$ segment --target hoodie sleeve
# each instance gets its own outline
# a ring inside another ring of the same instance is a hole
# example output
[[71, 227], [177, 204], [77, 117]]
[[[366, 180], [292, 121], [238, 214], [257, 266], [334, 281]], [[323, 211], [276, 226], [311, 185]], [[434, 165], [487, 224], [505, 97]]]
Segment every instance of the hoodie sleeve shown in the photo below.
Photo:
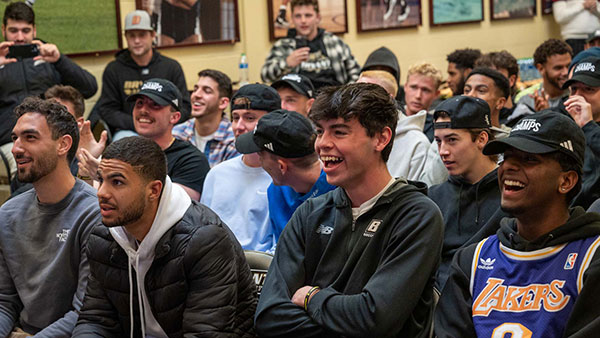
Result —
[[343, 336], [378, 337], [396, 336], [413, 318], [413, 312], [426, 292], [433, 292], [431, 278], [439, 263], [443, 237], [443, 221], [440, 211], [430, 199], [417, 197], [398, 212], [397, 224], [388, 224], [394, 228], [387, 245], [382, 250], [382, 256], [376, 270], [360, 293], [347, 295], [341, 293], [330, 286], [316, 293], [308, 304], [308, 314], [321, 328], [338, 333]]
[[447, 338], [454, 337], [458, 338], [477, 337], [473, 324], [471, 307], [472, 305], [472, 296], [470, 290], [471, 267], [476, 244], [470, 246], [460, 250], [456, 253], [451, 264], [449, 277], [445, 285], [435, 311], [435, 320], [434, 324], [435, 334], [438, 338]]
[[593, 337], [597, 335], [600, 330], [600, 303], [600, 292], [598, 292], [600, 284], [600, 250], [597, 250], [590, 264], [583, 277], [583, 287], [575, 303], [565, 331], [564, 337]]
[[65, 85], [69, 85], [75, 88], [87, 99], [91, 97], [96, 93], [98, 88], [96, 80], [94, 76], [71, 60], [68, 56], [61, 55], [58, 61], [54, 65], [55, 69], [61, 74], [61, 83]]
[[23, 307], [12, 278], [8, 270], [2, 250], [0, 247], [0, 337], [8, 337], [13, 327], [19, 316], [20, 311]]
[[134, 130], [133, 120], [131, 111], [127, 112], [123, 111], [123, 98], [121, 96], [121, 90], [119, 86], [120, 81], [117, 74], [113, 63], [108, 65], [103, 74], [101, 95], [94, 108], [102, 119], [108, 124], [113, 133], [119, 130]]
[[322, 335], [324, 331], [303, 309], [292, 303], [291, 298], [294, 291], [305, 285], [305, 270], [304, 266], [305, 254], [305, 236], [303, 230], [307, 212], [307, 205], [311, 204], [309, 200], [298, 208], [282, 232], [273, 260], [270, 265], [255, 316], [255, 326], [260, 337], [285, 337], [289, 336], [300, 337], [310, 337]]
[[282, 76], [298, 69], [298, 67], [294, 68], [289, 68], [287, 65], [286, 59], [292, 52], [295, 48], [295, 44], [294, 39], [284, 38], [279, 40], [273, 45], [261, 70], [261, 79], [265, 82], [273, 82]]
[[561, 0], [557, 1], [554, 1], [552, 7], [555, 20], [559, 25], [564, 25], [575, 18], [579, 13], [585, 10], [583, 6], [583, 1], [566, 1]]

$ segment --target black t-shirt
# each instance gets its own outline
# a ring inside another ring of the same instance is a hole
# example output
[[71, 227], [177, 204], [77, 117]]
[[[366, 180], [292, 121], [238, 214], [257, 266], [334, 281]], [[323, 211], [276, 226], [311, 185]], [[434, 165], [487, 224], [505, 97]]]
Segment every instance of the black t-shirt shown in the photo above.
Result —
[[204, 154], [191, 144], [187, 142], [176, 139], [164, 152], [167, 158], [167, 166], [168, 174], [172, 181], [197, 191], [201, 194], [203, 186], [204, 180], [210, 168], [207, 160]]

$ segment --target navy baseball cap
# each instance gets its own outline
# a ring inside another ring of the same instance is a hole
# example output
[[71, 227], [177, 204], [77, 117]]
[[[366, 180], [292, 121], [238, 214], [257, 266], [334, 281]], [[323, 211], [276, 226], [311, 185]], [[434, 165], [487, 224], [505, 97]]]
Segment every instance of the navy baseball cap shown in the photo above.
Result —
[[231, 111], [239, 109], [260, 110], [270, 112], [281, 108], [281, 100], [279, 95], [275, 89], [267, 85], [255, 83], [257, 84], [248, 84], [243, 86], [236, 92], [231, 101]]
[[144, 82], [139, 92], [128, 97], [127, 102], [135, 101], [139, 96], [144, 96], [149, 98], [159, 105], [164, 106], [171, 105], [178, 111], [180, 111], [180, 106], [183, 99], [180, 91], [173, 83], [165, 79], [153, 78]]
[[283, 87], [291, 87], [292, 89], [300, 94], [309, 98], [313, 98], [315, 93], [315, 89], [310, 79], [304, 75], [292, 73], [285, 75], [280, 79], [270, 85], [275, 89]]
[[445, 129], [443, 128], [455, 129], [491, 128], [491, 122], [490, 111], [488, 103], [481, 99], [474, 97], [461, 95], [450, 98], [444, 101], [437, 106], [434, 113], [434, 121], [438, 118], [440, 112], [444, 112], [448, 114], [450, 118], [450, 122], [434, 122], [434, 130], [435, 129]]
[[483, 149], [483, 154], [490, 155], [502, 153], [509, 147], [515, 148], [528, 153], [539, 154], [545, 154], [557, 151], [561, 152], [569, 156], [579, 164], [579, 166], [583, 166], [585, 146], [585, 137], [580, 127], [569, 117], [557, 111], [550, 109], [546, 109], [542, 111], [531, 115], [524, 116], [512, 129], [508, 137], [489, 142]]
[[580, 82], [591, 87], [600, 87], [600, 57], [590, 57], [582, 60], [575, 64], [573, 70], [572, 77], [567, 81], [563, 84], [563, 90], [567, 88], [575, 82]]
[[238, 151], [243, 154], [248, 154], [266, 150], [276, 155], [286, 158], [297, 158], [306, 156], [315, 152], [314, 145], [316, 134], [311, 122], [304, 116], [296, 112], [282, 109], [278, 109], [267, 114], [260, 118], [253, 132], [240, 135], [236, 140], [235, 146]]

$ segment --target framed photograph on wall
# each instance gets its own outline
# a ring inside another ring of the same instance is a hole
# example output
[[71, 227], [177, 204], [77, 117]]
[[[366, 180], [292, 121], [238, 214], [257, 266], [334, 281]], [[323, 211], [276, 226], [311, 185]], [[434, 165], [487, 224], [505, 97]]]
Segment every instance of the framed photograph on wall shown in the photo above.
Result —
[[551, 14], [553, 13], [552, 9], [552, 5], [553, 1], [551, 0], [541, 0], [542, 2], [542, 14]]
[[478, 22], [483, 20], [483, 0], [429, 0], [430, 16], [430, 24], [434, 26], [463, 23]]
[[521, 0], [517, 1], [513, 0], [490, 0], [491, 20], [499, 20], [519, 18], [523, 18], [534, 17], [536, 14], [536, 0]]
[[[35, 13], [36, 37], [45, 41], [56, 45], [61, 53], [69, 55], [87, 55], [101, 53], [111, 53], [122, 48], [122, 44], [120, 32], [120, 12], [118, 0], [63, 0], [61, 1], [36, 1], [33, 7]], [[9, 2], [4, 1], [0, 3], [0, 10], [2, 14]]]
[[404, 28], [417, 26], [421, 24], [421, 4], [420, 0], [389, 0], [385, 1], [373, 0], [356, 0], [357, 16], [357, 24], [358, 32], [381, 30]]
[[[339, 34], [347, 33], [347, 13], [346, 0], [319, 0], [319, 12], [321, 16], [321, 20], [319, 27], [324, 29], [329, 32]], [[294, 28], [290, 4], [291, 0], [267, 0], [268, 8], [268, 20], [270, 39], [274, 40], [288, 36], [288, 29]]]
[[179, 46], [203, 44], [232, 43], [239, 41], [238, 9], [237, 0], [136, 0], [136, 8], [144, 10], [150, 14], [153, 26], [156, 32], [156, 45], [160, 47]]

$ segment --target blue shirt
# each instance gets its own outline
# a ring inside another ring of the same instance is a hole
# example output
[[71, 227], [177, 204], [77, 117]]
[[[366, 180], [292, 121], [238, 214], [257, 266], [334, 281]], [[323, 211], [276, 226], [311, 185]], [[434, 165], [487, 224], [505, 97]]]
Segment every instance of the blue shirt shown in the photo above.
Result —
[[267, 189], [267, 193], [269, 209], [269, 214], [274, 230], [277, 239], [295, 211], [303, 202], [309, 198], [316, 197], [336, 188], [336, 186], [330, 185], [326, 179], [326, 175], [322, 169], [321, 174], [309, 192], [305, 194], [300, 194], [296, 192], [289, 186], [277, 186], [272, 183]]

